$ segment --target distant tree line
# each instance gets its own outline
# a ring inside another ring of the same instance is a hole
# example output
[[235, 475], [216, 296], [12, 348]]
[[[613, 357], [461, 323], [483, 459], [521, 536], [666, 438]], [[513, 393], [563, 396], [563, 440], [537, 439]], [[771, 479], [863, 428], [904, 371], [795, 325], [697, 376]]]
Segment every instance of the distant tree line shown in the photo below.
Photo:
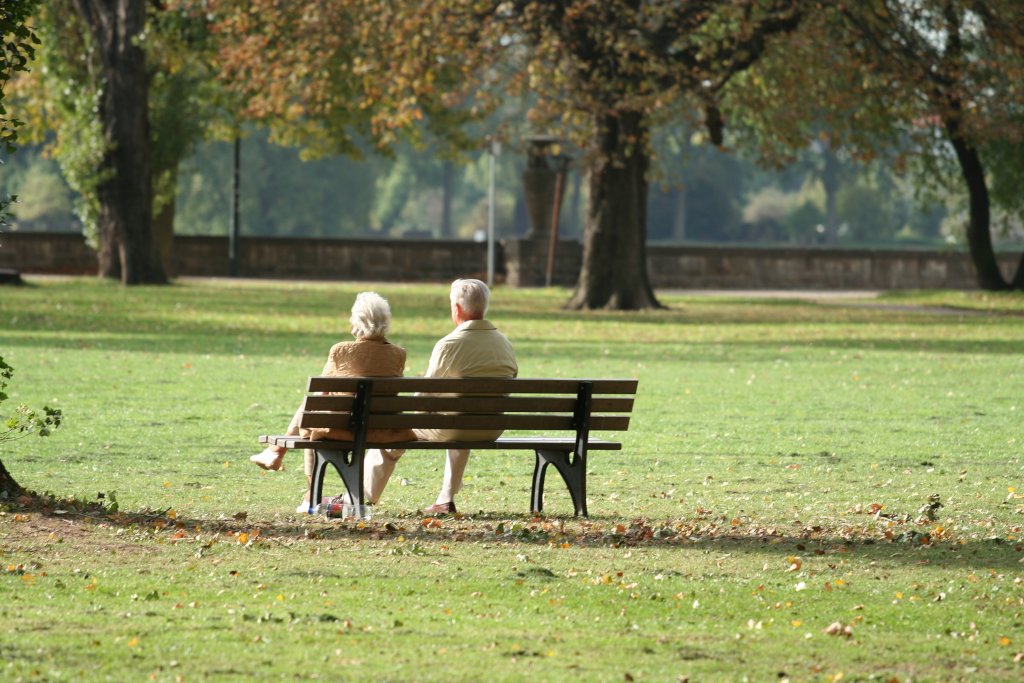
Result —
[[[1019, 227], [1022, 170], [1021, 78], [1024, 67], [1024, 7], [1013, 0], [866, 0], [859, 2], [792, 0], [697, 0], [685, 3], [653, 3], [636, 0], [483, 1], [451, 0], [310, 0], [293, 4], [267, 0], [43, 0], [38, 16], [42, 67], [16, 82], [19, 105], [52, 133], [50, 147], [75, 195], [76, 213], [100, 252], [101, 273], [129, 284], [165, 282], [159, 256], [182, 199], [203, 167], [201, 142], [233, 139], [259, 127], [269, 131], [271, 143], [299, 147], [304, 158], [373, 159], [373, 195], [343, 206], [327, 202], [288, 228], [302, 233], [315, 223], [355, 231], [362, 213], [380, 233], [427, 231], [409, 222], [410, 200], [438, 214], [442, 235], [458, 231], [456, 215], [474, 210], [472, 170], [487, 136], [515, 141], [530, 133], [555, 133], [577, 152], [584, 263], [571, 307], [632, 309], [658, 306], [646, 279], [645, 240], [669, 233], [677, 238], [834, 244], [883, 239], [890, 231], [906, 241], [934, 239], [940, 222], [948, 233], [957, 216], [983, 288], [1024, 288], [1024, 266], [1006, 282], [995, 263], [992, 230]], [[250, 169], [264, 183], [291, 193], [295, 180], [271, 164]], [[268, 193], [249, 198], [259, 215], [288, 217]], [[772, 189], [750, 160], [789, 175]], [[513, 231], [521, 214], [515, 195], [503, 198]], [[278, 153], [259, 140], [250, 145], [268, 158]], [[320, 177], [313, 190], [327, 197], [330, 184]], [[193, 171], [181, 164], [200, 148]]]

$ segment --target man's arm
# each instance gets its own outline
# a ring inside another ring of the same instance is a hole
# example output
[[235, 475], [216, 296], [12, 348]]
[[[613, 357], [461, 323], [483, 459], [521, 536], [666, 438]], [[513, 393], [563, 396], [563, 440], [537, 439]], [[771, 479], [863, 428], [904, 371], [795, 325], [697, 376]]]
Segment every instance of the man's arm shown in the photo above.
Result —
[[[445, 346], [442, 339], [435, 346], [432, 352], [425, 377], [447, 377], [449, 369], [449, 356], [445, 352]], [[432, 396], [436, 394], [424, 392], [417, 392], [415, 396]]]
[[433, 349], [425, 377], [447, 377], [448, 364], [441, 360], [446, 357], [443, 341], [439, 341]]

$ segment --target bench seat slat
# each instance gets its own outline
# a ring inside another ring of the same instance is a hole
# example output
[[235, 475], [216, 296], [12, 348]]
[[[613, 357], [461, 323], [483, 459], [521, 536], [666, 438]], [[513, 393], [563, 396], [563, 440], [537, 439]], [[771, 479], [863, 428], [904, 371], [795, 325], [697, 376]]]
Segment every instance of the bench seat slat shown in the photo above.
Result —
[[[534, 415], [515, 414], [499, 415], [473, 415], [413, 414], [372, 415], [368, 416], [368, 429], [473, 429], [486, 430], [490, 429], [547, 430], [574, 430], [572, 416], [548, 414]], [[299, 426], [306, 428], [327, 428], [348, 429], [350, 424], [350, 416], [346, 413], [331, 413], [303, 412]], [[629, 416], [591, 415], [589, 428], [593, 431], [627, 431], [630, 420]]]
[[636, 394], [638, 379], [549, 379], [519, 378], [515, 379], [459, 378], [366, 378], [309, 376], [307, 392], [355, 392], [360, 379], [371, 379], [373, 383], [373, 394], [394, 394], [406, 392], [448, 393], [517, 394], [527, 393], [576, 395], [580, 381], [593, 381], [593, 394]]
[[[572, 451], [575, 445], [575, 439], [570, 437], [502, 437], [494, 441], [466, 442], [419, 441], [390, 443], [366, 442], [366, 448], [434, 450], [453, 449], [489, 450], [525, 450], [546, 449]], [[265, 435], [258, 438], [260, 443], [280, 446], [290, 449], [348, 450], [352, 448], [352, 442], [320, 440], [312, 441], [293, 436], [279, 436]], [[588, 441], [588, 450], [621, 450], [622, 444], [591, 437]]]
[[[576, 399], [572, 397], [528, 396], [498, 397], [448, 397], [426, 396], [382, 396], [373, 398], [370, 408], [371, 413], [394, 413], [406, 411], [478, 413], [489, 412], [539, 412], [570, 413], [574, 411]], [[317, 411], [350, 412], [355, 398], [348, 396], [309, 396], [305, 398], [304, 411]], [[634, 398], [605, 397], [592, 399], [591, 412], [632, 412]]]

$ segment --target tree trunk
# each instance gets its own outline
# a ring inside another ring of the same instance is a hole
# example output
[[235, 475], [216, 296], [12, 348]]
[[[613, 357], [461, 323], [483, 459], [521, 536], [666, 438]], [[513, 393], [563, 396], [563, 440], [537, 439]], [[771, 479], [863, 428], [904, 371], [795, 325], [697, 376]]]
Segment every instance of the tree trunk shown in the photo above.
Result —
[[1019, 263], [1015, 274], [1011, 284], [1011, 288], [1017, 290], [1024, 291], [1024, 256], [1023, 254], [1021, 260]]
[[[99, 52], [104, 81], [103, 95], [99, 114], [109, 146], [102, 168], [112, 170], [111, 177], [96, 188], [100, 205], [100, 239], [108, 241], [116, 237], [122, 284], [166, 284], [167, 280], [152, 234], [152, 173], [149, 145], [148, 100], [148, 77], [146, 73], [144, 52], [135, 42], [145, 26], [146, 0], [74, 0], [78, 11], [91, 33]], [[111, 273], [113, 268], [108, 258], [103, 275]], [[108, 248], [101, 244], [101, 263]]]
[[990, 202], [983, 167], [977, 150], [965, 141], [960, 134], [958, 121], [948, 117], [944, 123], [952, 145], [956, 153], [969, 193], [969, 221], [966, 234], [971, 258], [976, 270], [979, 287], [984, 290], [996, 291], [1008, 289], [995, 257], [991, 238], [990, 225]]
[[626, 112], [616, 116], [604, 116], [599, 119], [596, 134], [597, 147], [589, 169], [589, 201], [585, 226], [582, 268], [576, 290], [567, 307], [573, 309], [637, 310], [661, 307], [654, 295], [647, 277], [645, 248], [649, 158], [644, 150], [647, 134], [641, 112]]
[[153, 237], [165, 272], [170, 272], [168, 265], [173, 257], [174, 249], [174, 220], [176, 208], [176, 198], [173, 194], [161, 208], [159, 212], [153, 219]]
[[21, 494], [22, 488], [5, 468], [4, 464], [0, 460], [0, 492], [6, 492], [9, 500], [16, 497]]
[[99, 277], [121, 280], [121, 266], [118, 246], [119, 242], [112, 222], [104, 217], [103, 207], [102, 206], [98, 220], [98, 247]]

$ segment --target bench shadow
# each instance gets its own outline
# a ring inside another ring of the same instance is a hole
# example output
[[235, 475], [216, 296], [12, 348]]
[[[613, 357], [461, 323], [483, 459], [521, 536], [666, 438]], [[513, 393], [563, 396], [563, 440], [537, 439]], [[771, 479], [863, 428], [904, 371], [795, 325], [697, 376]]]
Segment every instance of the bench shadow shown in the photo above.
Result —
[[[176, 515], [170, 510], [119, 511], [99, 502], [76, 505], [52, 499], [49, 503], [24, 506], [21, 512], [10, 510], [7, 515], [31, 515], [33, 520], [104, 524], [112, 528], [150, 532], [154, 539], [194, 544], [207, 550], [221, 543], [255, 546], [258, 550], [293, 546], [297, 551], [312, 544], [380, 542], [379, 551], [436, 561], [448, 558], [453, 561], [465, 549], [480, 544], [520, 551], [527, 566], [544, 564], [540, 551], [556, 551], [566, 547], [593, 552], [595, 564], [606, 563], [603, 555], [609, 551], [628, 552], [632, 549], [655, 549], [673, 554], [657, 561], [659, 573], [678, 571], [679, 562], [708, 564], [727, 556], [748, 555], [777, 569], [790, 565], [793, 558], [820, 571], [844, 567], [863, 569], [863, 562], [877, 563], [883, 567], [899, 566], [972, 568], [979, 572], [1019, 572], [1024, 556], [1023, 542], [1000, 538], [961, 540], [931, 539], [927, 525], [905, 524], [893, 538], [846, 538], [833, 529], [802, 530], [791, 535], [769, 534], [685, 532], [708, 522], [702, 517], [674, 519], [671, 526], [652, 528], [644, 521], [601, 515], [592, 517], [511, 515], [495, 513], [431, 517], [416, 514], [382, 515], [370, 520], [334, 519], [319, 516], [251, 520], [241, 513], [232, 517], [208, 518]], [[680, 524], [685, 531], [675, 533]]]

